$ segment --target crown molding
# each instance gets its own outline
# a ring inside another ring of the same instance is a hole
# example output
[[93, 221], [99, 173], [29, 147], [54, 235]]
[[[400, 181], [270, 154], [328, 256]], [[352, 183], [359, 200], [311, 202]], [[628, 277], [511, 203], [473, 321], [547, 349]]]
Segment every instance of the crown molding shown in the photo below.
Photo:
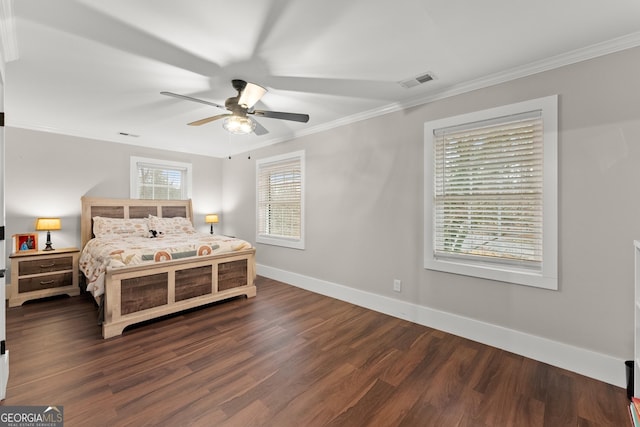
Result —
[[435, 93], [401, 102], [392, 103], [379, 108], [348, 116], [343, 117], [337, 120], [302, 130], [296, 133], [295, 137], [307, 135], [323, 131], [413, 107], [503, 83], [591, 59], [640, 46], [640, 31], [604, 42], [578, 49], [489, 75], [463, 83], [451, 86]]
[[248, 146], [243, 145], [234, 150], [229, 150], [222, 152], [218, 150], [214, 153], [205, 151], [193, 152], [184, 151], [177, 148], [172, 149], [161, 147], [149, 147], [141, 142], [135, 142], [124, 138], [128, 137], [116, 135], [110, 138], [88, 132], [75, 129], [54, 127], [49, 125], [45, 125], [32, 122], [27, 123], [18, 121], [12, 121], [6, 126], [13, 128], [68, 136], [94, 140], [104, 142], [111, 142], [144, 147], [153, 148], [159, 150], [180, 152], [218, 158], [225, 158], [228, 156], [233, 156], [252, 151], [278, 143], [288, 141], [297, 138], [299, 135], [293, 134], [264, 141]]
[[13, 10], [13, 0], [0, 0], [0, 49], [1, 61], [3, 68], [5, 63], [19, 59], [17, 35]]

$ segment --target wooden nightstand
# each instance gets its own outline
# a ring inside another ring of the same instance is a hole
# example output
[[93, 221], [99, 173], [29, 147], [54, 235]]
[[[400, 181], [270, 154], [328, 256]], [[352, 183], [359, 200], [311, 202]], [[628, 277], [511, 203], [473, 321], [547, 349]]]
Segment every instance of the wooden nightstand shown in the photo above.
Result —
[[51, 251], [18, 252], [11, 255], [11, 284], [12, 290], [8, 306], [13, 307], [21, 305], [26, 301], [56, 295], [67, 294], [71, 296], [80, 294], [78, 270], [79, 248], [65, 248]]

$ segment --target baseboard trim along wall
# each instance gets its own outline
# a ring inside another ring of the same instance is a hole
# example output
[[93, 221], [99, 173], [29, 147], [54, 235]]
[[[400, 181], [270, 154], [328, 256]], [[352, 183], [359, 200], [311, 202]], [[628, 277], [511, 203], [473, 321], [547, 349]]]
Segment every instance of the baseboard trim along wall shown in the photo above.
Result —
[[257, 273], [262, 276], [279, 281], [316, 293], [331, 297], [382, 313], [446, 332], [501, 349], [602, 381], [617, 386], [626, 388], [626, 381], [624, 360], [607, 355], [488, 323], [372, 293], [276, 268], [258, 264]]

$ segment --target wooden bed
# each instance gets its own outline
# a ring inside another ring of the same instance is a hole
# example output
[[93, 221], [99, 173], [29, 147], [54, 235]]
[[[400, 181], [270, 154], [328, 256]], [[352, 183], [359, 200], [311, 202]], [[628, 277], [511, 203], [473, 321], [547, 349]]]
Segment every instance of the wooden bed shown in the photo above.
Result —
[[[104, 317], [102, 323], [102, 334], [105, 339], [122, 334], [125, 327], [137, 323], [192, 308], [242, 295], [249, 298], [256, 296], [255, 277], [255, 247], [226, 254], [200, 256], [119, 268], [108, 268], [105, 277], [105, 292], [103, 298]], [[82, 197], [81, 240], [82, 249], [93, 236], [92, 218], [96, 216], [115, 218], [146, 218], [149, 214], [160, 217], [184, 217], [193, 220], [191, 200], [167, 201], [124, 199], [114, 199]]]

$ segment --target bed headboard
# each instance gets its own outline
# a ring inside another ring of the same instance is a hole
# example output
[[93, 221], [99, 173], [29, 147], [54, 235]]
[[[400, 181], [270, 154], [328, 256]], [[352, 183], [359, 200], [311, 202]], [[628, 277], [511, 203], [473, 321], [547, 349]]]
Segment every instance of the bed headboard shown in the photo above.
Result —
[[191, 199], [185, 200], [157, 200], [135, 199], [118, 199], [87, 197], [82, 197], [81, 226], [81, 243], [83, 248], [88, 241], [93, 237], [93, 217], [98, 216], [114, 218], [147, 218], [149, 214], [160, 217], [182, 217], [189, 218], [193, 224], [193, 215]]

